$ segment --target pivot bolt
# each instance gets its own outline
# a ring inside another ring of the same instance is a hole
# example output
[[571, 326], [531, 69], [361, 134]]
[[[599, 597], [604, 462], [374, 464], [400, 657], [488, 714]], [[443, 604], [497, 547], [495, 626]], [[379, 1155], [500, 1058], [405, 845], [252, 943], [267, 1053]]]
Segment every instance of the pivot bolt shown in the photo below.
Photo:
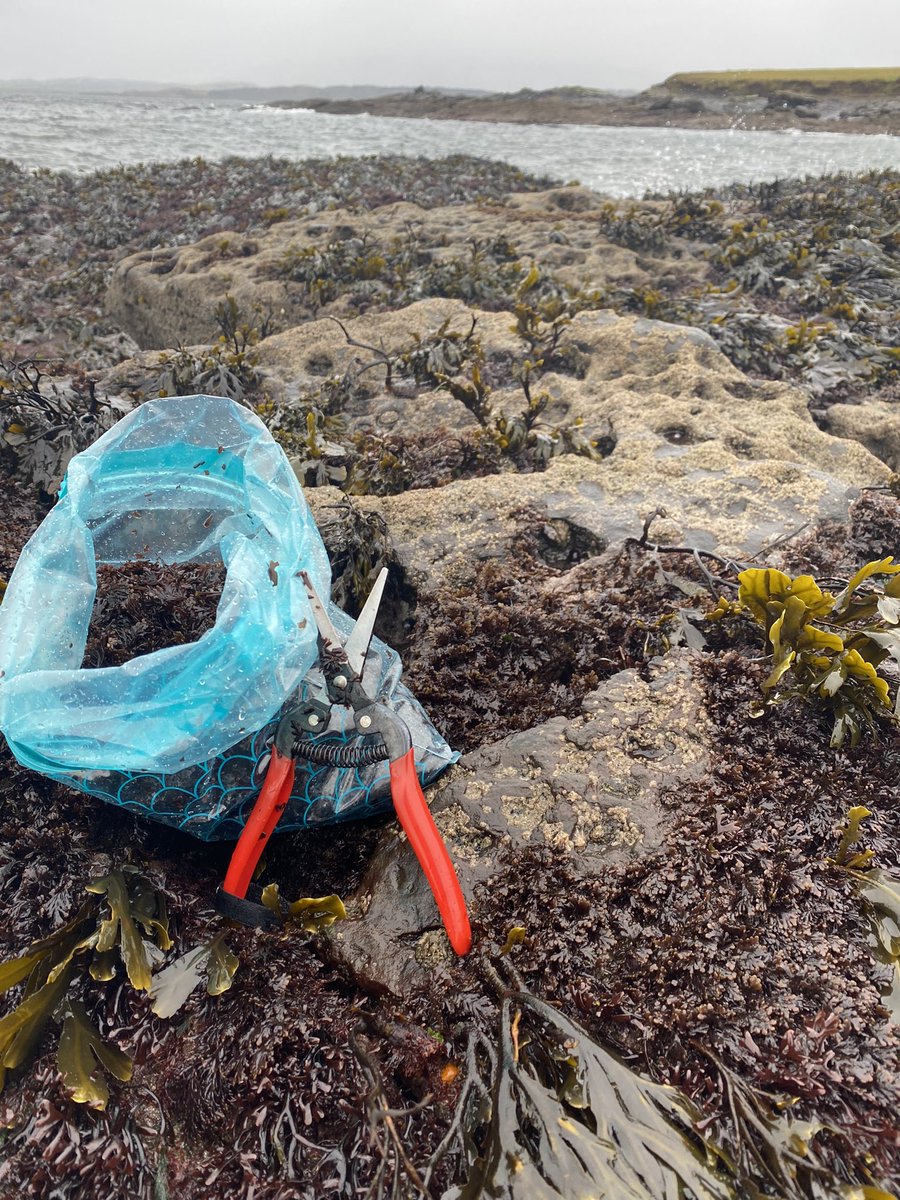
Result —
[[308, 714], [307, 721], [308, 725], [312, 728], [316, 728], [320, 724], [320, 720], [319, 716], [314, 713]]
[[363, 729], [367, 729], [371, 726], [372, 722], [372, 717], [369, 715], [362, 715], [359, 720], [359, 726]]
[[346, 676], [341, 673], [334, 678], [333, 683], [336, 688], [343, 689], [347, 687], [349, 682]]

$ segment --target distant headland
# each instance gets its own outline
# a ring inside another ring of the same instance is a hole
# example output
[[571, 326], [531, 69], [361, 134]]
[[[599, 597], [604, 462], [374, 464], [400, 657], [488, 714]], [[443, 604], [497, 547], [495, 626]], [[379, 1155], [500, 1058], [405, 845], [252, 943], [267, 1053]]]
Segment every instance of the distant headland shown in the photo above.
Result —
[[283, 109], [303, 108], [331, 114], [370, 114], [374, 116], [550, 124], [576, 124], [618, 126], [671, 126], [706, 129], [734, 128], [878, 134], [900, 134], [900, 68], [742, 71], [676, 74], [644, 91], [629, 96], [585, 87], [561, 87], [544, 90], [523, 89], [514, 93], [461, 94], [422, 87], [364, 98], [275, 98], [267, 103]]

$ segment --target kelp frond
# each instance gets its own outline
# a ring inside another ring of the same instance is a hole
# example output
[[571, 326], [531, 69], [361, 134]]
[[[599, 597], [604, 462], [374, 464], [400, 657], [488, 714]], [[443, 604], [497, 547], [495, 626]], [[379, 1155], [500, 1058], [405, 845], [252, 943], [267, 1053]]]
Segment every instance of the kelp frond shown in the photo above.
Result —
[[206, 993], [215, 997], [231, 987], [239, 962], [224, 940], [224, 933], [210, 941], [192, 949], [154, 976], [151, 988], [152, 1010], [159, 1017], [169, 1017], [179, 1010], [206, 975]]
[[69, 1005], [69, 1011], [64, 1020], [59, 1043], [57, 1059], [64, 1085], [69, 1089], [73, 1100], [104, 1110], [109, 1098], [109, 1092], [101, 1068], [123, 1082], [131, 1079], [132, 1062], [126, 1055], [104, 1040], [89, 1020], [82, 1004], [74, 999]]
[[483, 1150], [473, 1165], [467, 1182], [454, 1196], [459, 1200], [547, 1198], [613, 1196], [620, 1200], [661, 1200], [676, 1196], [701, 1200], [736, 1200], [724, 1156], [694, 1132], [699, 1115], [681, 1092], [638, 1075], [555, 1008], [524, 992], [517, 992], [503, 1000], [499, 1054], [491, 1096], [489, 1122]]

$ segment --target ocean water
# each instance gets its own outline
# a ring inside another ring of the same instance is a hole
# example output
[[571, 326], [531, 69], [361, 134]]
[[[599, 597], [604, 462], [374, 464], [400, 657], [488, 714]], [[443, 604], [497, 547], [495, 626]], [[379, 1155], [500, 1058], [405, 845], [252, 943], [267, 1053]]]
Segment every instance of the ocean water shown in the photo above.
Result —
[[689, 189], [825, 173], [890, 167], [900, 169], [900, 138], [883, 135], [859, 135], [756, 132], [739, 129], [723, 131], [530, 125], [324, 115], [305, 110], [288, 111], [223, 102], [207, 103], [155, 97], [1, 95], [0, 100], [0, 155], [26, 167], [82, 172], [145, 161], [176, 161], [182, 158], [273, 155], [293, 159], [385, 153], [437, 157], [457, 152], [507, 161], [527, 171], [579, 182], [613, 196], [638, 196], [649, 190]]

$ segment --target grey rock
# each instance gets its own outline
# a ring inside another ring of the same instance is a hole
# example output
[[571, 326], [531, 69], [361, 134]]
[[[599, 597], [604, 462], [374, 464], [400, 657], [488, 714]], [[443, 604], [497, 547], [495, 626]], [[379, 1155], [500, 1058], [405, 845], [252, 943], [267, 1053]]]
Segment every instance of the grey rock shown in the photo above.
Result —
[[[617, 674], [585, 698], [582, 716], [560, 717], [465, 755], [430, 792], [431, 809], [455, 863], [478, 942], [506, 932], [479, 929], [478, 891], [516, 871], [516, 854], [530, 846], [549, 846], [569, 859], [579, 877], [596, 876], [610, 864], [653, 851], [661, 842], [665, 818], [657, 799], [662, 788], [700, 780], [708, 768], [711, 727], [705, 711], [703, 689], [688, 652], [680, 650], [653, 664], [649, 682], [630, 669]], [[385, 830], [359, 891], [348, 902], [349, 919], [334, 928], [330, 952], [345, 969], [371, 986], [402, 995], [422, 982], [424, 970], [453, 956], [430, 891], [403, 832], [394, 824]]]

